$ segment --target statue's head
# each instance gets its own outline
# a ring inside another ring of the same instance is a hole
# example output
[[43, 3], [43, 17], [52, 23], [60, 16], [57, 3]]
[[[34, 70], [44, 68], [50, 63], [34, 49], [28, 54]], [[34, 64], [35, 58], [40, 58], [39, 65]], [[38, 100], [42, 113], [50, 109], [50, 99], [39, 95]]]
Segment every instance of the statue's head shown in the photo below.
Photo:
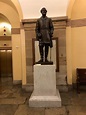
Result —
[[43, 7], [40, 12], [43, 14], [46, 14], [47, 12], [46, 8], [44, 7]]

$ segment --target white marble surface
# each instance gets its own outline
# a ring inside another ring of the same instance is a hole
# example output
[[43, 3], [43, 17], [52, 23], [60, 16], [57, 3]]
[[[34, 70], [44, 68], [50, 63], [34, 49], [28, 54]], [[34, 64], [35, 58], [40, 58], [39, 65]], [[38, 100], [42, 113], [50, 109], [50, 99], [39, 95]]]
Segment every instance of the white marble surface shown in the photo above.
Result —
[[[61, 107], [61, 100], [60, 95], [58, 90], [57, 90], [55, 95], [44, 96], [40, 95], [42, 96], [38, 95], [39, 96], [35, 95], [35, 92], [33, 92], [30, 98], [29, 102], [29, 106], [32, 107]], [[51, 93], [52, 93], [52, 92], [51, 91]]]
[[40, 95], [55, 95], [56, 91], [56, 76], [55, 69], [55, 65], [40, 65], [36, 64], [38, 65], [34, 65], [34, 90], [35, 94]]
[[38, 65], [34, 65], [34, 90], [29, 100], [29, 106], [34, 107], [61, 107], [61, 99], [59, 93], [58, 89], [57, 91], [56, 88], [56, 78], [55, 65], [44, 65], [36, 64]]

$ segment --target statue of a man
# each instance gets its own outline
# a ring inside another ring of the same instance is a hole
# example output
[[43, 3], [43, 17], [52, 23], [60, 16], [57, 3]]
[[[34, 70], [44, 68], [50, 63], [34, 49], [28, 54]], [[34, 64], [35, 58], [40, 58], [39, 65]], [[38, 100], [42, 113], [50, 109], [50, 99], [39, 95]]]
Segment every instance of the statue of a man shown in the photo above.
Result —
[[[52, 48], [53, 47], [52, 40], [53, 33], [54, 29], [51, 18], [48, 18], [46, 15], [47, 11], [46, 8], [42, 8], [40, 12], [41, 12], [42, 16], [37, 20], [36, 25], [36, 38], [39, 42], [39, 46], [40, 56], [40, 61], [39, 59], [38, 63], [45, 62], [49, 62], [47, 58], [48, 57], [48, 53], [49, 47]], [[45, 48], [45, 53], [44, 55], [43, 48], [44, 46]]]

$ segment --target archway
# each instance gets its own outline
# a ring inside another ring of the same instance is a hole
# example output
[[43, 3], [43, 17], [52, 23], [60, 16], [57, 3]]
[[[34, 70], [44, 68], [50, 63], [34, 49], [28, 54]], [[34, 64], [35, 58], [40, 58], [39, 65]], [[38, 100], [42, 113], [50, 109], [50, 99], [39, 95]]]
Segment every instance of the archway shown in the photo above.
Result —
[[11, 26], [9, 20], [6, 18], [8, 17], [6, 17], [2, 14], [0, 14], [0, 82], [5, 83], [9, 80], [13, 81], [12, 80], [12, 75], [13, 77], [12, 72], [12, 50], [11, 35]]
[[[6, 38], [8, 42], [8, 38], [9, 39], [9, 43], [4, 43], [7, 41], [4, 39], [3, 38], [4, 35], [2, 33], [1, 37], [2, 36], [1, 40], [3, 41], [3, 49], [6, 48], [8, 48], [8, 46], [11, 48], [12, 52], [12, 63], [13, 79], [14, 84], [15, 82], [15, 81], [23, 79], [21, 77], [21, 64], [22, 66], [21, 61], [21, 42], [20, 27], [20, 21], [22, 17], [22, 12], [20, 8], [20, 7], [18, 8], [19, 5], [20, 6], [18, 2], [17, 1], [19, 0], [15, 0], [16, 4], [12, 3], [15, 1], [13, 0], [6, 0], [8, 1], [4, 0], [0, 0], [0, 16], [2, 20], [1, 23], [2, 21], [5, 25], [2, 27], [7, 30], [5, 31], [6, 33], [5, 37], [8, 37]], [[7, 22], [10, 26], [10, 30], [8, 33], [8, 28], [6, 28], [6, 24]], [[20, 63], [19, 64], [19, 65], [16, 64]]]

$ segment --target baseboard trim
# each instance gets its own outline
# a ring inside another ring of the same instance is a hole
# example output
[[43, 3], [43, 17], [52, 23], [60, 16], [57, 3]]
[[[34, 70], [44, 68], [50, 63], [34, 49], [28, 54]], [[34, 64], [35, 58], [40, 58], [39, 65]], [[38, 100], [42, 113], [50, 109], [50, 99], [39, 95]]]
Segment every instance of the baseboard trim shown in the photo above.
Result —
[[15, 85], [20, 84], [22, 84], [22, 80], [13, 80], [13, 84]]
[[27, 85], [22, 85], [22, 89], [23, 89], [28, 92], [32, 92], [34, 89], [34, 85], [32, 84], [25, 84]]
[[[67, 92], [73, 90], [73, 86], [71, 85], [57, 85], [56, 88], [61, 92]], [[27, 85], [22, 85], [22, 89], [23, 89], [28, 92], [33, 92], [34, 88], [34, 85], [32, 84], [25, 84]]]

